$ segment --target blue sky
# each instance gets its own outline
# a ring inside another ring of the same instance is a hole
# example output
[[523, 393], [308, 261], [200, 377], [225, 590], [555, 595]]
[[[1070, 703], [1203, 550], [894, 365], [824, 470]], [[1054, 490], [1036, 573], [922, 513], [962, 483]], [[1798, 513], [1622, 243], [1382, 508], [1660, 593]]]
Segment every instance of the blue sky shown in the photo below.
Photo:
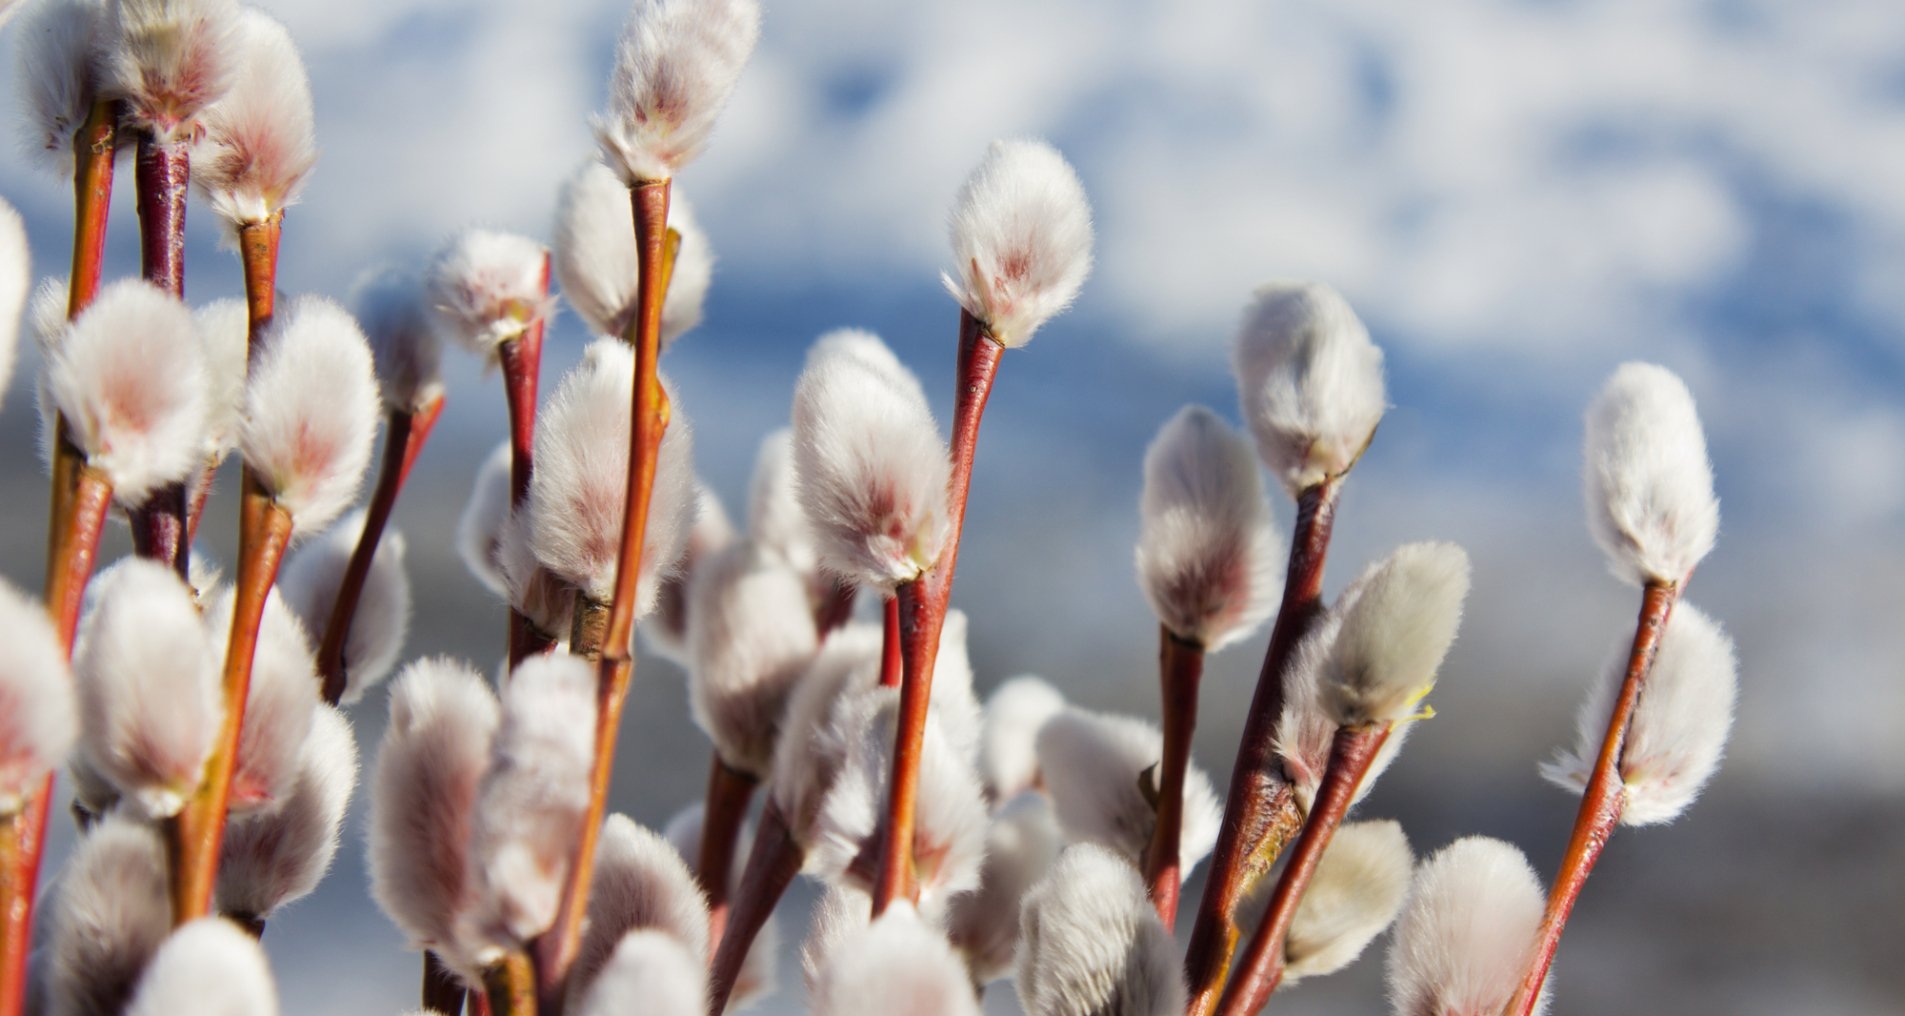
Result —
[[[1351, 486], [1330, 588], [1403, 539], [1454, 537], [1476, 555], [1477, 591], [1441, 704], [1445, 734], [1411, 741], [1423, 764], [1469, 763], [1531, 795], [1533, 761], [1566, 736], [1577, 691], [1628, 622], [1633, 596], [1607, 576], [1584, 531], [1578, 497], [1579, 412], [1619, 361], [1645, 357], [1681, 371], [1701, 405], [1718, 471], [1725, 529], [1690, 594], [1740, 636], [1745, 690], [1732, 754], [1713, 806], [1745, 823], [1765, 792], [1895, 800], [1905, 784], [1899, 609], [1905, 589], [1905, 32], [1889, 0], [1303, 2], [1079, 0], [788, 1], [769, 4], [761, 46], [707, 155], [680, 175], [720, 258], [706, 326], [669, 353], [705, 472], [736, 507], [757, 440], [780, 422], [805, 344], [829, 326], [872, 326], [917, 368], [946, 414], [956, 309], [937, 287], [950, 197], [993, 137], [1046, 136], [1076, 163], [1097, 213], [1099, 263], [1076, 308], [1008, 358], [984, 438], [959, 592], [972, 615], [983, 684], [1024, 669], [1050, 673], [1089, 705], [1149, 711], [1149, 623], [1130, 575], [1140, 454], [1151, 433], [1186, 400], [1237, 415], [1226, 370], [1231, 330], [1252, 286], [1274, 277], [1318, 277], [1345, 291], [1387, 351], [1393, 409]], [[284, 233], [284, 288], [341, 293], [366, 262], [421, 258], [458, 227], [479, 222], [546, 236], [558, 182], [592, 150], [584, 119], [600, 102], [621, 4], [594, 0], [480, 4], [461, 0], [266, 2], [301, 42], [315, 83], [322, 158]], [[459, 360], [443, 437], [421, 466], [420, 489], [453, 498], [502, 424], [495, 382]], [[64, 263], [70, 191], [0, 145], [0, 194], [24, 210], [42, 267]], [[1221, 775], [1254, 660], [1224, 659], [1199, 757]], [[238, 269], [195, 204], [188, 290], [197, 299], [236, 291]], [[443, 503], [403, 509], [417, 560], [441, 560]], [[112, 267], [134, 271], [129, 189], [120, 191]], [[567, 315], [550, 350], [546, 388], [585, 340]], [[488, 652], [460, 645], [426, 621], [422, 648]], [[1818, 993], [1779, 1003], [1824, 1013], [1839, 1004]], [[27, 400], [24, 370], [8, 395], [9, 421]], [[17, 582], [37, 574], [29, 557], [8, 566]]]

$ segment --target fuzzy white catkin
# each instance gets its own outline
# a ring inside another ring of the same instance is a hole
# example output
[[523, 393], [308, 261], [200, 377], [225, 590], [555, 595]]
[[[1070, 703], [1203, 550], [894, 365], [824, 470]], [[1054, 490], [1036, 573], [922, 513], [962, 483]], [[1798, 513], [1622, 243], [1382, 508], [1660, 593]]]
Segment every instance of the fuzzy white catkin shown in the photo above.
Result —
[[1400, 824], [1391, 820], [1344, 823], [1334, 834], [1300, 902], [1284, 944], [1284, 984], [1310, 977], [1323, 976], [1348, 967], [1395, 919], [1405, 902], [1415, 861]]
[[303, 295], [278, 312], [251, 367], [241, 445], [246, 463], [277, 503], [292, 516], [297, 533], [319, 532], [354, 500], [371, 454], [380, 405], [369, 346], [355, 321], [336, 301]]
[[1028, 1016], [1088, 1016], [1107, 1013], [1122, 1016], [1174, 1016], [1184, 1011], [1186, 998], [1181, 965], [1170, 935], [1156, 915], [1137, 870], [1126, 859], [1093, 844], [1077, 844], [1064, 849], [1050, 873], [1026, 895], [1022, 915], [1017, 981], [1018, 997]]
[[804, 984], [811, 999], [818, 992], [835, 950], [844, 942], [855, 936], [869, 925], [871, 917], [871, 896], [858, 888], [842, 883], [827, 884], [819, 899], [815, 901], [809, 916], [807, 933], [801, 944], [800, 957]]
[[[807, 861], [809, 870], [829, 881], [848, 881], [869, 892], [873, 888], [862, 880], [873, 873], [861, 870], [856, 861], [875, 848], [882, 833], [897, 725], [899, 690], [878, 687], [857, 692], [841, 716], [848, 747], [838, 773], [819, 808]], [[952, 898], [976, 888], [984, 858], [987, 812], [980, 783], [968, 757], [961, 755], [930, 708], [921, 745], [918, 773], [918, 797], [913, 844], [921, 906], [935, 914]]]
[[459, 518], [456, 533], [457, 551], [467, 570], [487, 588], [499, 596], [507, 596], [508, 583], [500, 561], [502, 536], [511, 508], [511, 466], [513, 454], [508, 441], [499, 443], [483, 461], [472, 482], [470, 495]]
[[689, 588], [688, 639], [691, 657], [689, 695], [693, 720], [709, 735], [725, 764], [759, 779], [767, 777], [789, 695], [818, 647], [819, 638], [802, 577], [763, 553], [749, 541], [741, 539], [699, 565]]
[[198, 784], [221, 723], [223, 705], [215, 663], [217, 656], [190, 591], [168, 567], [137, 558], [124, 560], [93, 581], [97, 602], [82, 621], [74, 657], [80, 712], [82, 746], [93, 766], [148, 817], [175, 815]]
[[[637, 311], [640, 268], [632, 221], [632, 198], [628, 186], [605, 164], [591, 159], [565, 183], [559, 196], [552, 249], [552, 268], [565, 296], [595, 335], [624, 337]], [[667, 224], [680, 238], [663, 303], [659, 338], [663, 348], [700, 323], [715, 261], [707, 239], [684, 196], [676, 189], [670, 196]]]
[[705, 147], [718, 117], [759, 39], [761, 14], [757, 0], [636, 0], [616, 47], [606, 110], [591, 120], [604, 159], [628, 183], [667, 180]]
[[880, 625], [850, 623], [829, 636], [796, 685], [787, 707], [786, 729], [806, 732], [803, 736], [780, 739], [769, 778], [768, 793], [785, 818], [796, 840], [804, 846], [811, 842], [816, 814], [837, 776], [858, 729], [852, 725], [855, 700], [878, 682], [882, 637]]
[[571, 857], [589, 802], [593, 742], [586, 733], [593, 730], [596, 712], [594, 668], [578, 657], [553, 655], [531, 658], [516, 668], [503, 694], [502, 721], [493, 745], [490, 766], [479, 791], [470, 845], [471, 866], [479, 890], [470, 933], [491, 948], [505, 941], [526, 942], [552, 925]]
[[[1319, 615], [1296, 647], [1284, 681], [1285, 707], [1276, 729], [1275, 742], [1286, 778], [1290, 781], [1299, 810], [1307, 816], [1327, 769], [1338, 724], [1324, 703], [1322, 681], [1343, 619], [1377, 569], [1371, 568], [1342, 591], [1335, 602]], [[1364, 797], [1398, 755], [1415, 724], [1396, 724], [1372, 760], [1354, 794], [1352, 804]]]
[[[319, 687], [308, 636], [298, 618], [285, 606], [283, 597], [274, 594], [267, 599], [260, 621], [236, 762], [231, 778], [229, 808], [234, 813], [275, 809], [297, 781], [303, 747], [319, 704]], [[208, 639], [222, 674], [232, 621], [234, 597], [229, 588], [214, 599], [205, 613]]]
[[1243, 413], [1257, 441], [1259, 455], [1292, 496], [1350, 470], [1370, 440], [1386, 408], [1382, 350], [1372, 343], [1365, 327], [1339, 292], [1323, 283], [1272, 282], [1258, 289], [1246, 311], [1232, 359]]
[[[1162, 733], [1146, 720], [1067, 707], [1044, 724], [1035, 740], [1039, 767], [1061, 828], [1070, 842], [1090, 842], [1114, 851], [1136, 865], [1151, 841], [1156, 825], [1156, 806], [1140, 787], [1145, 780], [1155, 784], [1155, 769], [1162, 760]], [[1194, 764], [1187, 769], [1183, 791], [1183, 813], [1180, 834], [1180, 862], [1187, 876], [1214, 847], [1222, 812], [1208, 777]]]
[[[1487, 837], [1467, 837], [1445, 847], [1418, 867], [1387, 958], [1387, 977], [1392, 1010], [1398, 1016], [1495, 1016], [1506, 1004], [1518, 986], [1545, 908], [1545, 892], [1535, 873], [1517, 847]], [[1546, 988], [1535, 1012], [1545, 1010]]]
[[541, 243], [519, 235], [471, 228], [453, 237], [434, 255], [424, 277], [425, 298], [444, 337], [487, 359], [496, 355], [499, 346], [524, 334], [530, 327], [553, 312], [553, 300], [547, 292], [548, 251]]
[[313, 103], [309, 79], [297, 48], [285, 26], [257, 8], [245, 7], [237, 11], [232, 41], [233, 75], [228, 92], [203, 112], [203, 133], [191, 154], [192, 180], [209, 199], [215, 212], [233, 228], [269, 221], [294, 202], [317, 157]]
[[[1666, 823], [1678, 817], [1695, 801], [1718, 767], [1732, 723], [1737, 690], [1737, 663], [1732, 639], [1707, 615], [1683, 601], [1674, 606], [1632, 714], [1621, 757], [1621, 774], [1625, 795], [1621, 823], [1636, 826]], [[1576, 794], [1584, 790], [1598, 755], [1627, 664], [1629, 645], [1624, 639], [1598, 682], [1594, 684], [1577, 713], [1577, 745], [1541, 767], [1544, 778]]]
[[[535, 466], [524, 511], [530, 546], [541, 565], [596, 600], [607, 603], [614, 591], [627, 504], [627, 477], [634, 368], [633, 351], [616, 339], [592, 342], [581, 365], [566, 376], [542, 412], [535, 441]], [[693, 437], [691, 424], [664, 377], [663, 385], [674, 407], [662, 440], [654, 477], [634, 608], [638, 619], [652, 609], [662, 579], [681, 557], [694, 511]]]
[[687, 669], [690, 663], [689, 633], [690, 615], [690, 589], [700, 565], [728, 546], [736, 537], [733, 525], [719, 499], [703, 481], [696, 479], [693, 518], [682, 554], [669, 574], [662, 579], [653, 611], [638, 630], [649, 649]]
[[105, 815], [80, 838], [72, 858], [61, 873], [52, 913], [53, 928], [49, 994], [53, 1016], [115, 1016], [122, 1012], [142, 969], [173, 927], [164, 848], [154, 827], [124, 814]]
[[22, 97], [23, 153], [55, 176], [70, 182], [74, 167], [74, 136], [92, 108], [101, 86], [100, 61], [107, 13], [105, 0], [38, 0], [22, 8], [20, 21], [12, 31], [17, 92]]
[[1455, 638], [1470, 582], [1470, 565], [1465, 551], [1447, 542], [1424, 542], [1401, 546], [1359, 581], [1363, 591], [1346, 612], [1321, 679], [1324, 707], [1339, 726], [1357, 728], [1404, 721], [1433, 685], [1436, 673]]
[[1049, 683], [1036, 676], [1022, 675], [1001, 683], [986, 701], [980, 758], [980, 766], [989, 798], [997, 805], [1033, 788], [1039, 781], [1039, 767], [1036, 749], [1037, 735], [1046, 722], [1065, 708], [1064, 696]]
[[456, 922], [469, 904], [473, 889], [467, 850], [479, 786], [488, 765], [493, 739], [500, 721], [500, 707], [486, 680], [469, 666], [444, 658], [415, 661], [393, 682], [389, 697], [390, 719], [371, 774], [368, 831], [368, 865], [372, 897], [417, 949], [434, 949], [456, 963]]
[[216, 903], [219, 913], [263, 918], [313, 892], [335, 857], [345, 811], [356, 781], [358, 763], [355, 739], [348, 721], [335, 707], [319, 706], [299, 758], [299, 768], [291, 789], [275, 812], [231, 817], [223, 838], [216, 887]]
[[705, 1016], [707, 1009], [705, 965], [676, 939], [655, 931], [637, 930], [621, 938], [596, 977], [587, 982], [590, 987], [581, 995], [580, 1016], [622, 1016], [633, 1011], [649, 1016]]
[[605, 976], [620, 943], [631, 933], [649, 931], [665, 935], [682, 948], [695, 970], [705, 969], [710, 950], [708, 906], [692, 871], [670, 841], [621, 814], [606, 817], [597, 849], [596, 871], [592, 882], [583, 939], [570, 975], [572, 998], [587, 992], [599, 973]]
[[946, 921], [949, 939], [965, 959], [975, 983], [984, 984], [1011, 975], [1019, 941], [1019, 906], [1030, 887], [1047, 874], [1062, 845], [1062, 837], [1048, 802], [1041, 796], [1029, 795], [1014, 800], [992, 816], [986, 839], [986, 854], [977, 891], [952, 898]]
[[882, 1016], [889, 1013], [930, 1014], [934, 1016], [978, 1016], [980, 1011], [965, 967], [943, 936], [927, 924], [913, 908], [902, 902], [889, 907], [877, 921], [844, 936], [836, 947], [830, 950], [813, 992], [814, 1016]]
[[263, 948], [258, 940], [231, 922], [217, 917], [206, 917], [192, 921], [176, 930], [153, 956], [126, 1011], [126, 1016], [173, 1016], [184, 1011], [205, 1016], [276, 1016], [278, 1010], [277, 992]]
[[790, 568], [807, 576], [819, 568], [819, 552], [801, 500], [794, 455], [793, 432], [791, 428], [782, 428], [769, 434], [760, 445], [750, 479], [747, 509], [747, 534], [758, 546], [782, 560]]
[[204, 450], [206, 458], [221, 460], [237, 447], [242, 431], [248, 362], [249, 312], [244, 302], [238, 299], [221, 299], [203, 305], [192, 312], [205, 356], [208, 381], [208, 415]]
[[0, 198], [0, 398], [9, 387], [15, 363], [21, 322], [32, 281], [31, 257], [23, 222], [15, 208]]
[[201, 111], [224, 97], [235, 82], [239, 65], [237, 26], [241, 9], [236, 0], [109, 0], [105, 40], [108, 46], [100, 57], [107, 92], [127, 102], [126, 117], [131, 126], [152, 133], [159, 142], [168, 143], [189, 138]]
[[367, 272], [354, 283], [349, 303], [369, 342], [385, 412], [416, 414], [444, 395], [441, 367], [442, 336], [432, 321], [421, 278], [407, 269], [387, 266]]
[[[348, 706], [360, 700], [365, 692], [388, 676], [399, 662], [412, 613], [412, 594], [405, 566], [406, 543], [401, 532], [387, 528], [382, 534], [361, 590], [359, 601], [343, 644], [343, 664], [346, 683], [340, 702]], [[352, 511], [317, 540], [298, 549], [285, 564], [278, 583], [283, 602], [301, 619], [314, 644], [320, 641], [328, 626], [350, 560], [360, 540], [365, 516], [362, 511]]]
[[1040, 140], [1001, 140], [992, 142], [983, 160], [963, 184], [950, 217], [953, 268], [941, 276], [947, 289], [996, 341], [1009, 348], [1026, 344], [1041, 325], [1073, 303], [1092, 267], [1093, 229], [1089, 204], [1076, 173], [1057, 150]]
[[78, 737], [78, 707], [67, 657], [44, 607], [15, 590], [10, 584], [0, 580], [0, 817], [16, 814], [43, 776], [63, 763]]
[[1141, 528], [1136, 555], [1140, 585], [1164, 628], [1212, 653], [1251, 635], [1276, 609], [1282, 585], [1278, 570], [1283, 547], [1272, 526], [1261, 477], [1249, 442], [1201, 405], [1185, 407], [1164, 426], [1145, 453], [1140, 511]]
[[826, 349], [816, 348], [797, 382], [793, 406], [794, 459], [799, 495], [826, 568], [854, 582], [889, 590], [918, 577], [938, 559], [949, 535], [948, 485], [950, 473], [949, 454], [927, 407], [891, 373], [870, 367], [860, 354], [838, 345]]
[[1673, 584], [1683, 581], [1714, 545], [1720, 521], [1704, 434], [1691, 394], [1680, 378], [1665, 368], [1645, 363], [1623, 363], [1603, 388], [1585, 415], [1584, 488], [1589, 527], [1617, 576], [1636, 585], [1651, 581]]
[[121, 505], [140, 505], [154, 489], [183, 479], [198, 466], [208, 418], [207, 377], [204, 351], [189, 310], [175, 298], [143, 280], [124, 280], [105, 286], [51, 352], [44, 366], [47, 391], [68, 425], [68, 436], [91, 465], [105, 472]]

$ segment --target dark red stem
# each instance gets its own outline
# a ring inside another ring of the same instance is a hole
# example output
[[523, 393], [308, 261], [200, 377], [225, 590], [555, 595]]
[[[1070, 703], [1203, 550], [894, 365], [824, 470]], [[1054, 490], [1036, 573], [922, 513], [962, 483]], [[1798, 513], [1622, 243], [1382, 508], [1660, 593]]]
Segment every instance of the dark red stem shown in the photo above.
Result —
[[183, 141], [161, 142], [149, 133], [142, 133], [138, 139], [135, 166], [137, 210], [140, 223], [143, 277], [176, 297], [184, 298], [184, 234], [187, 192], [189, 188], [189, 146]]
[[1154, 905], [1166, 929], [1174, 929], [1182, 877], [1180, 852], [1185, 782], [1196, 721], [1198, 693], [1204, 662], [1203, 646], [1184, 640], [1160, 625], [1160, 668], [1163, 734], [1154, 833], [1144, 857], [1144, 873]]
[[425, 1010], [449, 1016], [461, 1016], [467, 991], [460, 979], [448, 969], [434, 951], [425, 951], [421, 992], [421, 1003]]
[[1528, 1016], [1534, 1011], [1568, 918], [1600, 854], [1619, 823], [1625, 800], [1625, 785], [1620, 769], [1629, 724], [1678, 594], [1679, 586], [1655, 581], [1646, 585], [1625, 674], [1609, 720], [1601, 749], [1584, 793], [1566, 852], [1555, 877], [1527, 970], [1505, 1012], [1509, 1016]]
[[771, 799], [763, 810], [739, 887], [734, 895], [724, 934], [720, 938], [710, 967], [710, 1014], [718, 1016], [726, 1009], [751, 946], [802, 865], [804, 856], [779, 808]]
[[1346, 815], [1373, 760], [1392, 729], [1386, 724], [1364, 729], [1339, 728], [1333, 740], [1330, 759], [1307, 820], [1276, 885], [1269, 906], [1243, 958], [1238, 975], [1223, 998], [1219, 1016], [1245, 1016], [1261, 1011], [1283, 976], [1285, 943], [1300, 902], [1335, 832]]
[[695, 870], [709, 905], [709, 940], [716, 943], [721, 939], [728, 915], [735, 848], [741, 832], [750, 800], [759, 783], [758, 778], [729, 766], [716, 752], [713, 757]]
[[1285, 680], [1295, 649], [1320, 612], [1322, 583], [1340, 483], [1333, 478], [1304, 491], [1300, 496], [1284, 591], [1234, 764], [1219, 836], [1211, 857], [1206, 884], [1186, 954], [1186, 971], [1191, 994], [1190, 1016], [1209, 1016], [1218, 1004], [1238, 935], [1233, 915], [1249, 885], [1266, 873], [1275, 856], [1258, 848], [1272, 842], [1288, 820], [1289, 790], [1276, 756], [1275, 728], [1283, 710]]
[[134, 549], [137, 555], [171, 567], [182, 579], [189, 575], [189, 503], [187, 482], [180, 481], [155, 489], [142, 505], [128, 513]]
[[444, 400], [440, 394], [416, 412], [392, 411], [387, 417], [382, 463], [377, 483], [367, 507], [362, 530], [347, 566], [321, 638], [317, 660], [324, 701], [334, 706], [341, 698], [347, 685], [345, 650], [359, 601], [370, 572], [381, 537], [404, 484], [442, 411]]

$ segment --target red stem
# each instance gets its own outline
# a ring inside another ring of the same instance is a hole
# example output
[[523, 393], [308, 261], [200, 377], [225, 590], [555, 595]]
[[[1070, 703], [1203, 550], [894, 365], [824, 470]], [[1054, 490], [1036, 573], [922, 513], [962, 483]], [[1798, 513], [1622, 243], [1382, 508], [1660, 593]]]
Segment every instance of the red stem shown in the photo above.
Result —
[[1163, 737], [1154, 833], [1144, 857], [1144, 873], [1153, 903], [1166, 930], [1174, 930], [1182, 878], [1180, 854], [1184, 788], [1196, 722], [1198, 691], [1204, 664], [1204, 649], [1160, 626], [1160, 661]]
[[68, 289], [69, 318], [76, 318], [97, 294], [103, 274], [103, 261], [115, 167], [115, 145], [119, 108], [117, 102], [102, 100], [94, 103], [73, 140], [75, 159], [75, 231]]
[[1288, 811], [1290, 796], [1276, 756], [1275, 728], [1283, 710], [1285, 681], [1295, 649], [1320, 614], [1322, 582], [1341, 479], [1329, 479], [1302, 492], [1298, 499], [1298, 510], [1281, 606], [1272, 632], [1235, 761], [1218, 840], [1211, 856], [1207, 881], [1185, 956], [1191, 999], [1188, 1016], [1210, 1016], [1223, 989], [1238, 934], [1233, 915], [1247, 888], [1269, 870], [1276, 854], [1261, 847], [1280, 847], [1279, 830], [1286, 830], [1293, 817]]
[[903, 667], [901, 647], [900, 616], [898, 595], [890, 595], [883, 599], [883, 635], [881, 665], [879, 681], [881, 687], [897, 688], [901, 686]]
[[[546, 315], [539, 315], [523, 333], [499, 345], [498, 356], [502, 370], [509, 423], [511, 458], [511, 510], [520, 509], [526, 499], [533, 473], [533, 450], [541, 355], [546, 325]], [[554, 648], [556, 640], [540, 630], [530, 619], [511, 606], [507, 636], [507, 648], [511, 670], [530, 657], [547, 652]], [[550, 273], [550, 258], [545, 254], [542, 272], [542, 292], [546, 295]]]
[[224, 718], [202, 782], [179, 815], [165, 823], [172, 863], [172, 889], [175, 926], [210, 913], [225, 822], [231, 779], [235, 768], [260, 621], [293, 527], [290, 515], [277, 505], [247, 468], [241, 510], [240, 550], [232, 621], [223, 676]]
[[439, 394], [415, 412], [392, 411], [388, 414], [380, 475], [367, 508], [361, 534], [351, 556], [321, 638], [317, 659], [324, 701], [335, 706], [341, 698], [348, 683], [344, 655], [354, 617], [382, 535], [408, 475], [440, 415], [445, 400]]
[[727, 765], [716, 752], [713, 757], [695, 869], [709, 906], [709, 940], [716, 943], [721, 939], [728, 915], [734, 853], [750, 800], [760, 781], [756, 777]]
[[733, 898], [725, 932], [721, 935], [710, 968], [710, 1013], [719, 1016], [726, 1009], [751, 946], [803, 863], [804, 853], [795, 841], [780, 807], [770, 799], [762, 812], [741, 882]]
[[858, 587], [850, 582], [835, 580], [816, 608], [815, 615], [817, 633], [823, 641], [827, 635], [847, 623], [851, 617]]
[[128, 513], [134, 548], [137, 555], [170, 567], [183, 579], [189, 575], [189, 501], [186, 481], [179, 481], [159, 488], [151, 493], [143, 504]]
[[1529, 1016], [1533, 1012], [1568, 918], [1603, 848], [1617, 827], [1625, 801], [1625, 784], [1621, 774], [1621, 762], [1631, 718], [1680, 589], [1674, 585], [1651, 580], [1645, 587], [1629, 660], [1594, 769], [1585, 789], [1570, 840], [1554, 880], [1529, 964], [1516, 993], [1504, 1011], [1509, 1016]]
[[189, 188], [189, 145], [183, 141], [161, 142], [148, 132], [139, 136], [135, 161], [136, 200], [140, 227], [143, 277], [176, 297], [184, 298], [184, 234], [187, 192]]
[[954, 576], [980, 426], [1004, 349], [970, 313], [962, 311], [957, 362], [957, 390], [952, 435], [948, 509], [948, 538], [939, 558], [919, 579], [899, 586], [895, 598], [899, 617], [903, 671], [899, 725], [896, 737], [883, 842], [871, 911], [877, 918], [894, 899], [916, 894], [916, 882], [913, 851], [919, 768], [934, 669]]
[[1219, 1016], [1246, 1016], [1262, 1010], [1281, 979], [1284, 971], [1284, 946], [1299, 905], [1335, 832], [1346, 815], [1371, 764], [1392, 729], [1386, 725], [1360, 729], [1340, 728], [1334, 737], [1329, 764], [1306, 822], [1275, 888], [1270, 905], [1248, 947], [1238, 975], [1224, 996]]
[[634, 665], [630, 656], [637, 584], [660, 445], [668, 422], [670, 407], [657, 373], [661, 313], [666, 284], [664, 258], [670, 183], [666, 180], [640, 182], [630, 188], [639, 268], [638, 311], [631, 322], [635, 364], [625, 522], [603, 651], [598, 667], [598, 714], [594, 740], [591, 803], [569, 872], [555, 925], [535, 942], [539, 1000], [545, 1016], [560, 1016], [567, 976], [576, 954], [592, 878], [596, 848], [612, 771], [617, 731]]
[[248, 317], [248, 368], [257, 361], [255, 355], [264, 332], [274, 318], [276, 287], [275, 283], [283, 214], [281, 210], [264, 221], [246, 223], [238, 228], [238, 241], [244, 278]]

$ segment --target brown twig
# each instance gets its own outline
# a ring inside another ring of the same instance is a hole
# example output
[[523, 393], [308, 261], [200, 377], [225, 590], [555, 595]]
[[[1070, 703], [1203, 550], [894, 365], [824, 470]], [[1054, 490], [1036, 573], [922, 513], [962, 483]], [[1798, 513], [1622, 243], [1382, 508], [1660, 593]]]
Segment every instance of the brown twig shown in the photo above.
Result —
[[729, 766], [716, 751], [713, 756], [695, 867], [696, 875], [707, 898], [709, 910], [709, 941], [718, 942], [723, 934], [729, 909], [734, 855], [749, 803], [760, 781], [754, 776]]
[[179, 814], [166, 823], [175, 926], [210, 912], [225, 824], [230, 785], [236, 762], [261, 617], [292, 530], [292, 517], [273, 500], [247, 468], [241, 510], [240, 548], [232, 621], [223, 674], [224, 717], [202, 782]]
[[913, 852], [919, 768], [936, 657], [952, 587], [980, 425], [1004, 349], [969, 312], [962, 311], [956, 371], [957, 385], [951, 447], [947, 542], [937, 561], [918, 580], [900, 585], [896, 592], [903, 670], [899, 724], [895, 742], [883, 841], [871, 912], [877, 917], [894, 899], [916, 893], [916, 876]]
[[574, 598], [569, 647], [569, 654], [585, 660], [596, 661], [600, 659], [604, 649], [610, 613], [610, 605], [578, 592]]
[[1625, 801], [1625, 784], [1621, 774], [1621, 762], [1630, 721], [1680, 589], [1678, 585], [1651, 580], [1645, 587], [1628, 663], [1597, 760], [1584, 793], [1570, 839], [1553, 883], [1528, 967], [1515, 994], [1504, 1011], [1509, 1016], [1528, 1016], [1533, 1012], [1567, 921], [1596, 861], [1618, 824]]
[[1233, 920], [1237, 906], [1251, 885], [1267, 872], [1299, 819], [1275, 754], [1275, 728], [1283, 710], [1285, 678], [1295, 649], [1321, 612], [1321, 587], [1341, 479], [1331, 478], [1302, 492], [1298, 499], [1298, 511], [1281, 605], [1268, 645], [1234, 765], [1218, 840], [1211, 856], [1204, 894], [1194, 923], [1185, 961], [1191, 996], [1188, 1016], [1210, 1016], [1219, 1001], [1239, 932]]
[[265, 220], [246, 223], [238, 227], [238, 241], [243, 271], [248, 320], [248, 367], [257, 360], [255, 356], [264, 331], [270, 324], [275, 314], [276, 278], [283, 212], [278, 211]]
[[395, 411], [388, 413], [380, 473], [364, 517], [363, 527], [344, 574], [320, 640], [317, 662], [325, 702], [334, 706], [341, 698], [348, 683], [344, 657], [351, 627], [383, 533], [405, 481], [441, 413], [445, 401], [440, 393], [415, 412]]
[[1175, 926], [1182, 875], [1180, 857], [1184, 786], [1196, 722], [1198, 691], [1204, 664], [1204, 648], [1160, 626], [1160, 666], [1163, 738], [1154, 832], [1144, 856], [1144, 873], [1154, 905], [1167, 931]]
[[670, 184], [666, 180], [637, 182], [631, 189], [639, 272], [637, 311], [631, 322], [635, 366], [625, 521], [614, 590], [598, 672], [597, 707], [591, 801], [569, 871], [555, 925], [535, 942], [538, 997], [549, 1016], [559, 1016], [568, 972], [576, 954], [594, 868], [595, 852], [611, 776], [619, 724], [633, 670], [631, 651], [637, 585], [660, 446], [671, 410], [656, 367], [660, 349], [660, 322], [666, 286], [665, 253]]
[[1306, 822], [1277, 883], [1268, 908], [1246, 952], [1237, 977], [1223, 997], [1219, 1016], [1246, 1016], [1261, 1011], [1280, 982], [1284, 971], [1285, 942], [1299, 905], [1330, 842], [1355, 799], [1356, 792], [1392, 728], [1389, 724], [1360, 729], [1340, 728], [1333, 739], [1329, 763]]
[[710, 966], [710, 1014], [721, 1016], [736, 986], [748, 952], [790, 883], [800, 870], [804, 855], [778, 805], [770, 799], [764, 808], [749, 852], [749, 858]]

